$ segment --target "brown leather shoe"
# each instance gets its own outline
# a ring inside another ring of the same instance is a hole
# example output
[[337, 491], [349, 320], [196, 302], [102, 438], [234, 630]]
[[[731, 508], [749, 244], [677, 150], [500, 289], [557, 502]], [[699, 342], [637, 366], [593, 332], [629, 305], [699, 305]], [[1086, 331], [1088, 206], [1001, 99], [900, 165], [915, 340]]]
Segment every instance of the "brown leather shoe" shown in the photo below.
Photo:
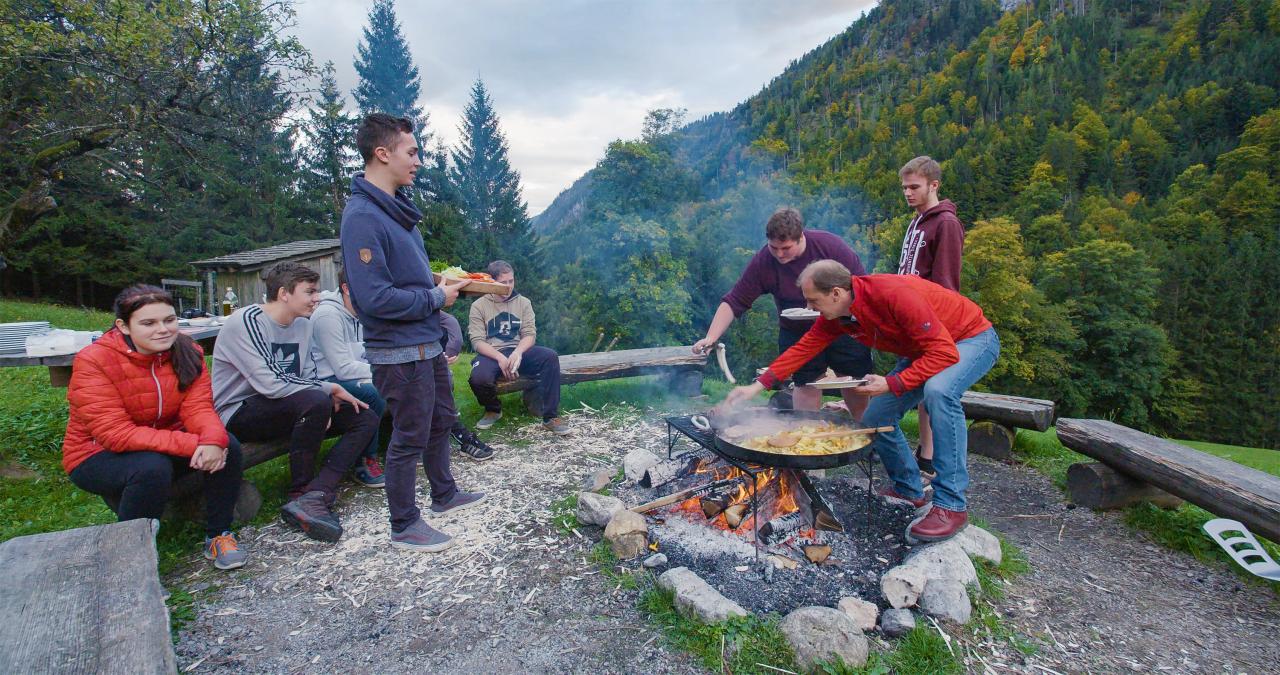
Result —
[[891, 503], [899, 503], [909, 505], [916, 509], [920, 509], [926, 506], [931, 501], [927, 495], [917, 499], [913, 499], [903, 496], [891, 487], [883, 487], [876, 493], [882, 498]]
[[908, 529], [908, 533], [911, 537], [924, 542], [934, 542], [941, 541], [951, 538], [967, 525], [968, 521], [967, 512], [954, 511], [940, 507], [935, 504], [926, 515]]

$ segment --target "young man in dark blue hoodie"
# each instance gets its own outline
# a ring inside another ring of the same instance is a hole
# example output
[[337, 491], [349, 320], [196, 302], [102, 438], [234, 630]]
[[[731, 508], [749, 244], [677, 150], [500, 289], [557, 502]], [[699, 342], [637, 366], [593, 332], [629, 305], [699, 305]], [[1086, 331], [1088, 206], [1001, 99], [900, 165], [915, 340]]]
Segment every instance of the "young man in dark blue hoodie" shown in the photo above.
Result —
[[457, 416], [446, 359], [441, 347], [440, 310], [453, 304], [465, 282], [435, 286], [423, 240], [416, 226], [422, 216], [402, 189], [412, 184], [421, 163], [411, 121], [375, 112], [364, 119], [356, 133], [356, 144], [365, 162], [365, 172], [352, 178], [352, 193], [343, 213], [341, 228], [342, 254], [353, 304], [365, 331], [366, 358], [372, 367], [373, 384], [386, 401], [394, 428], [387, 451], [384, 476], [390, 514], [392, 546], [419, 551], [440, 551], [453, 544], [452, 537], [427, 525], [416, 504], [416, 468], [420, 459], [431, 485], [431, 512], [444, 514], [481, 503], [485, 494], [460, 491], [451, 475], [449, 432]]

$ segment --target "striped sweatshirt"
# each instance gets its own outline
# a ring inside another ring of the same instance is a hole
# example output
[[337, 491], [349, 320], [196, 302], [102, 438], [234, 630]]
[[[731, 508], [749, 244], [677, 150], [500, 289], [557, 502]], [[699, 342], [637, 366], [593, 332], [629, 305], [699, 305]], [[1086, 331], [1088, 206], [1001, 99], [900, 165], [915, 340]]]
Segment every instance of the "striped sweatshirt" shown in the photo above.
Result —
[[229, 317], [218, 335], [213, 354], [212, 381], [214, 405], [223, 423], [227, 424], [245, 399], [257, 394], [273, 399], [283, 398], [310, 388], [318, 388], [330, 393], [338, 384], [317, 379], [315, 365], [311, 357], [312, 326], [307, 318], [297, 318], [288, 326], [279, 325], [263, 311], [262, 306], [254, 304], [236, 311]]

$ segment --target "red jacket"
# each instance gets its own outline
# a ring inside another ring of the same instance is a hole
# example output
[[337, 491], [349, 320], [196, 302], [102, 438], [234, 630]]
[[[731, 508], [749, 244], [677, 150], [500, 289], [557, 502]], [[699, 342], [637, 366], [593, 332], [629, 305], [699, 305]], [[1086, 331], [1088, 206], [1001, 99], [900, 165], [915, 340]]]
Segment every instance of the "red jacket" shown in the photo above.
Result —
[[889, 352], [914, 360], [909, 367], [887, 379], [890, 390], [897, 396], [921, 386], [930, 378], [960, 360], [955, 342], [970, 338], [992, 327], [979, 306], [959, 293], [912, 275], [877, 274], [852, 277], [853, 301], [851, 308], [852, 318], [833, 321], [820, 317], [809, 331], [794, 345], [778, 357], [757, 380], [767, 388], [788, 377], [819, 353], [840, 335], [847, 334], [873, 349]]
[[118, 329], [112, 329], [76, 355], [67, 394], [71, 409], [63, 447], [63, 467], [68, 473], [90, 456], [99, 452], [155, 451], [182, 457], [191, 457], [199, 444], [228, 446], [228, 435], [213, 406], [210, 375], [207, 367], [184, 392], [178, 391], [178, 377], [171, 364], [169, 352], [147, 356], [132, 350]]

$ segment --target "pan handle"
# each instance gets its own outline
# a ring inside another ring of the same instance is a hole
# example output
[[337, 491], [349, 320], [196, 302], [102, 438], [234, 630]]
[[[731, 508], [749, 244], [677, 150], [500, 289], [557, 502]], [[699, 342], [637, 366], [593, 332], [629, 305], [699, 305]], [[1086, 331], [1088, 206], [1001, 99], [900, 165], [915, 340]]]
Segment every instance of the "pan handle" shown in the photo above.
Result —
[[712, 431], [712, 426], [708, 418], [703, 415], [695, 415], [690, 418], [690, 422], [698, 429], [704, 432], [708, 432]]

